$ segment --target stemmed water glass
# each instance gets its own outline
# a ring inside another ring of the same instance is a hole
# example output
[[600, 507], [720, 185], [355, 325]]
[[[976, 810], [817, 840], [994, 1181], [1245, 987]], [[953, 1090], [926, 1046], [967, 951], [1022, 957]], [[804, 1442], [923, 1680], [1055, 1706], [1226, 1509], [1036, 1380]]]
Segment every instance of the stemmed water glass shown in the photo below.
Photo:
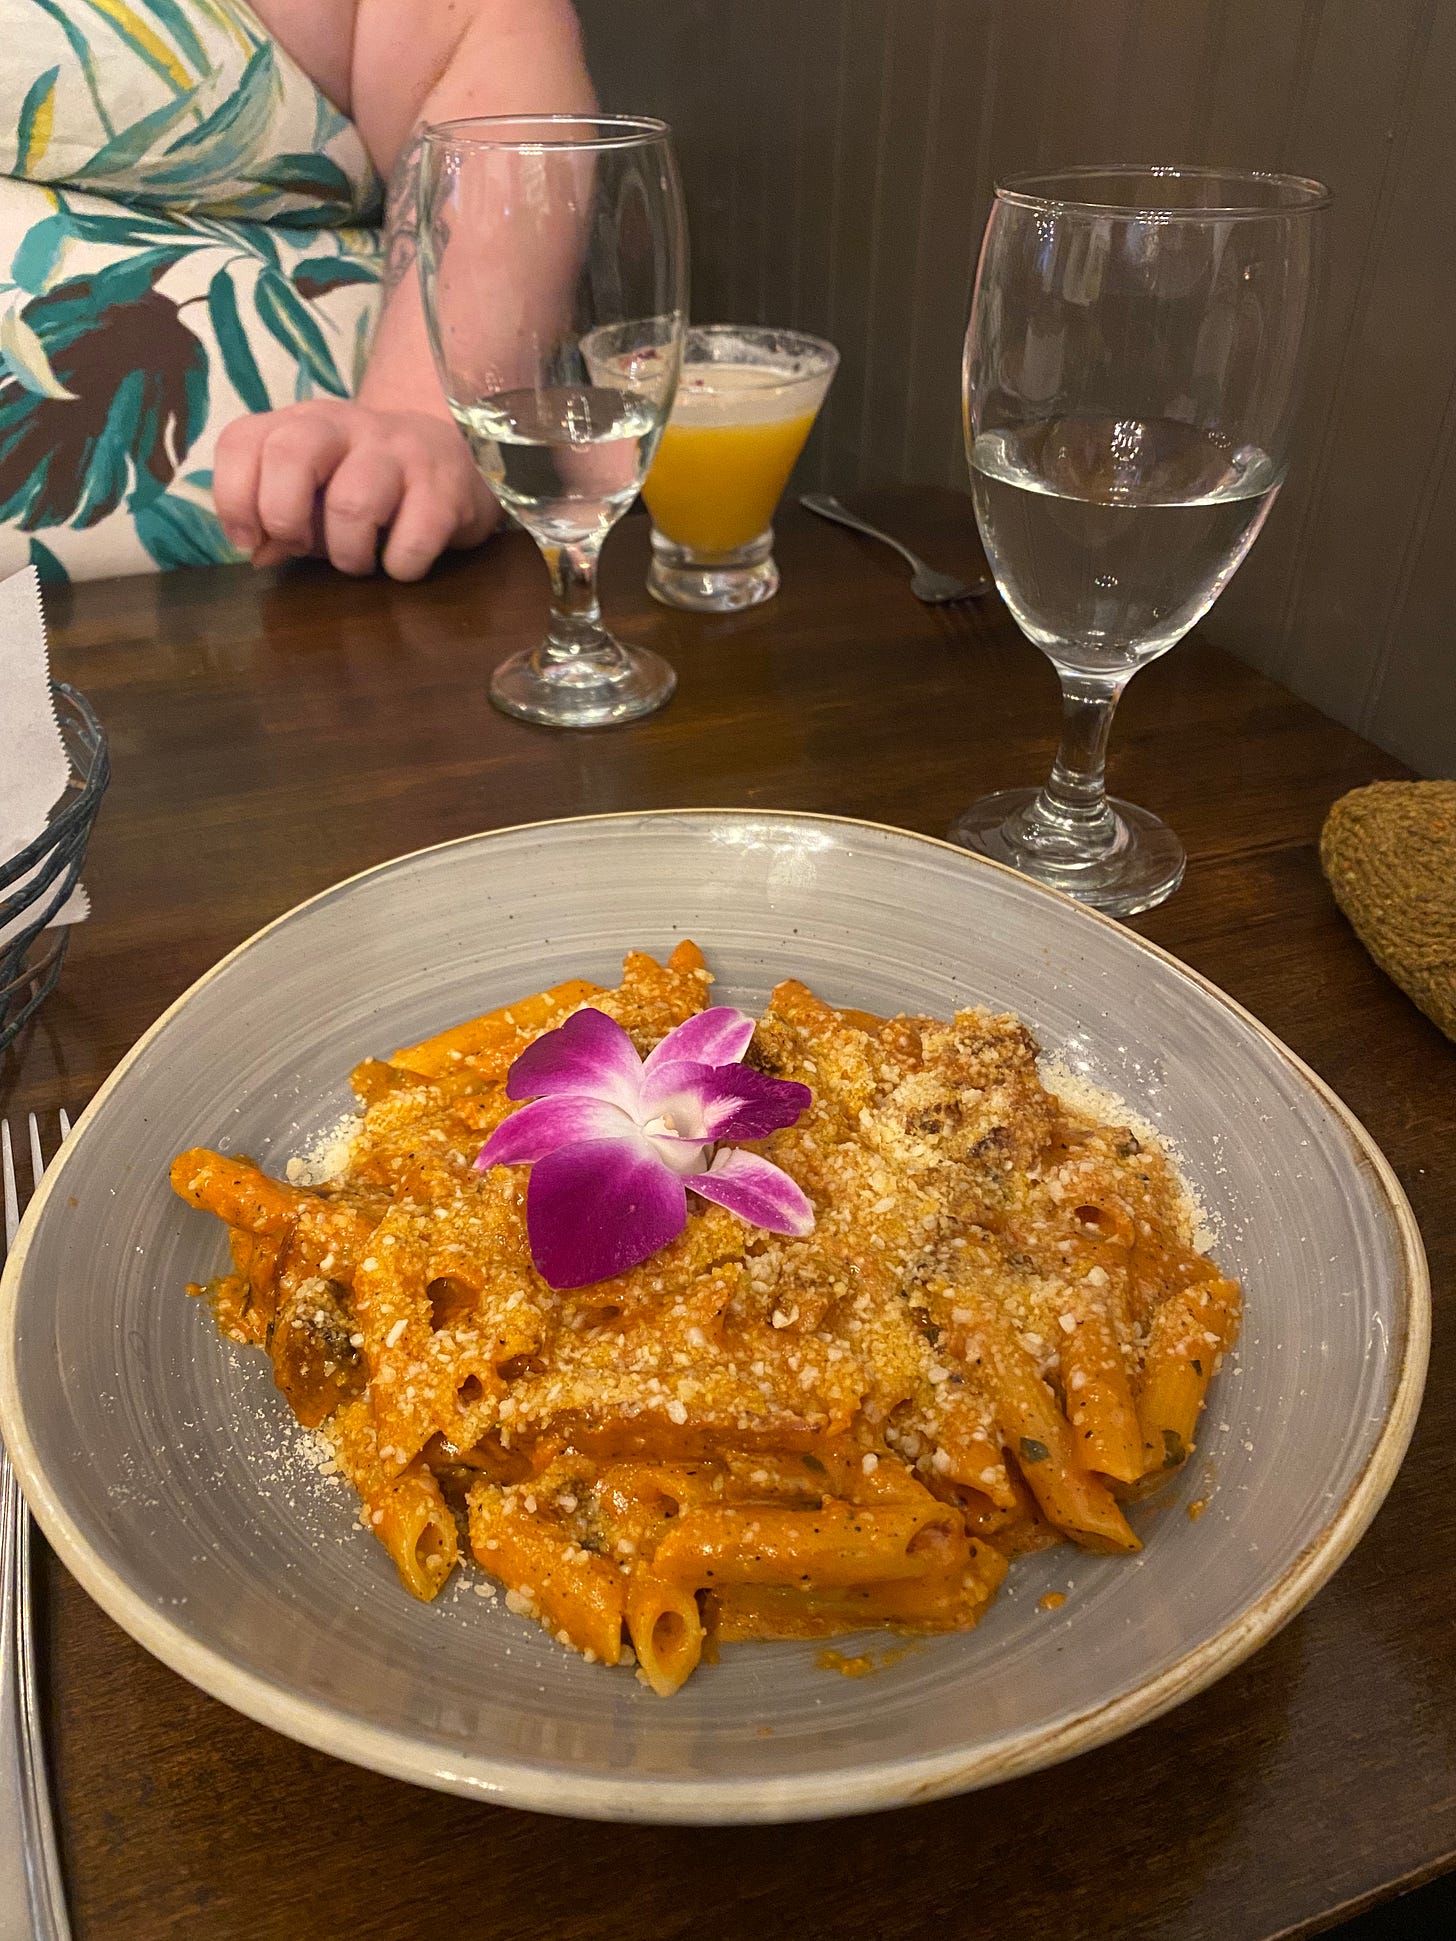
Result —
[[1062, 739], [1045, 787], [1002, 791], [978, 801], [952, 824], [951, 838], [1106, 911], [1125, 915], [1160, 903], [1181, 881], [1185, 855], [1177, 836], [1149, 811], [1106, 798], [1103, 765], [1115, 703], [1136, 669], [1168, 650], [1206, 613], [1254, 541], [1285, 476], [1303, 342], [1316, 287], [1323, 186], [1299, 177], [1126, 166], [1019, 177], [998, 188], [983, 243], [964, 358], [965, 431], [977, 520], [995, 581], [1021, 628], [1057, 668], [1063, 695]]
[[[506, 660], [493, 677], [490, 699], [506, 712], [557, 727], [590, 727], [631, 720], [662, 706], [676, 685], [673, 669], [653, 652], [619, 643], [601, 624], [596, 566], [604, 538], [636, 496], [671, 408], [679, 371], [686, 312], [687, 244], [680, 186], [669, 129], [660, 121], [624, 117], [516, 116], [455, 121], [426, 129], [420, 188], [420, 270], [428, 331], [447, 399], [495, 496], [535, 538], [550, 571], [553, 611], [541, 645]], [[582, 343], [588, 338], [612, 351], [609, 373], [589, 369]]]

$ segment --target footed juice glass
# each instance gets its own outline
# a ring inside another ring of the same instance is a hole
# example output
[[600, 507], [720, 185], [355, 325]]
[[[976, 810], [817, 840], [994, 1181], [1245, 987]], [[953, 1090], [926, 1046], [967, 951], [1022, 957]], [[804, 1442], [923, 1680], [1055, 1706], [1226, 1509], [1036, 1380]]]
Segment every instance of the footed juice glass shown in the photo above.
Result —
[[755, 605], [773, 596], [780, 580], [773, 556], [772, 515], [812, 427], [837, 365], [839, 355], [829, 343], [794, 331], [732, 326], [700, 326], [687, 330], [683, 365], [673, 409], [642, 490], [653, 525], [648, 590], [665, 605], [718, 613]]

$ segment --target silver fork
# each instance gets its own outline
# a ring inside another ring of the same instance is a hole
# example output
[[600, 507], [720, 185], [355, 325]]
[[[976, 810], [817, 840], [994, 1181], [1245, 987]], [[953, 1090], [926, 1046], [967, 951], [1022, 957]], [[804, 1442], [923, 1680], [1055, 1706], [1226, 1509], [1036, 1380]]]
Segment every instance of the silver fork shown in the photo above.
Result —
[[[25, 1501], [6, 1454], [0, 1444], [0, 1672], [0, 1941], [70, 1941], [70, 1928], [48, 1790], [32, 1625], [30, 1573], [31, 1534]], [[21, 1201], [10, 1123], [0, 1120], [0, 1154], [7, 1258], [19, 1225]], [[26, 1201], [39, 1185], [45, 1168], [37, 1116], [27, 1118], [32, 1183]], [[61, 1140], [69, 1135], [71, 1123], [64, 1109], [59, 1114]]]
[[932, 605], [951, 604], [979, 597], [990, 591], [992, 582], [984, 575], [970, 584], [931, 567], [900, 541], [849, 511], [837, 498], [827, 494], [807, 493], [800, 496], [800, 504], [818, 516], [881, 542], [898, 552], [912, 567], [911, 591], [919, 600]]

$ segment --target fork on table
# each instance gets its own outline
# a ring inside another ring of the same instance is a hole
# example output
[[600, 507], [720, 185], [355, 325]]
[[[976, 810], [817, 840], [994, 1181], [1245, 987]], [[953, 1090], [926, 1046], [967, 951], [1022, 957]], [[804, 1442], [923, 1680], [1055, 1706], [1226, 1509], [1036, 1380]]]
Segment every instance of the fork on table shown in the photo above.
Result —
[[969, 583], [931, 567], [900, 540], [854, 514], [832, 495], [809, 492], [800, 495], [800, 504], [822, 518], [885, 544], [901, 555], [912, 566], [911, 591], [922, 602], [930, 606], [952, 605], [978, 598], [992, 590], [992, 581], [988, 575], [981, 575]]
[[[30, 1585], [31, 1529], [25, 1501], [6, 1454], [0, 1444], [0, 1941], [69, 1941], [70, 1929], [48, 1789], [33, 1636]], [[21, 1207], [39, 1186], [45, 1168], [40, 1125], [34, 1112], [27, 1117], [31, 1184], [23, 1190], [17, 1178], [16, 1144], [9, 1121], [0, 1121], [0, 1176], [3, 1180], [5, 1252], [8, 1258], [19, 1223]], [[71, 1131], [68, 1114], [59, 1112], [59, 1144]]]

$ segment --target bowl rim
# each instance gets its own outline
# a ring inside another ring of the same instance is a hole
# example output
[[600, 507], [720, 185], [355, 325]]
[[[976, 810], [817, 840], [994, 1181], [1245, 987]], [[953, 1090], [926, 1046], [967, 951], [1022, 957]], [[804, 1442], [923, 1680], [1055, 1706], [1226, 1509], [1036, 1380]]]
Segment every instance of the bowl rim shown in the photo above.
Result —
[[[941, 838], [866, 819], [801, 810], [666, 808], [552, 818], [481, 831], [410, 851], [360, 870], [291, 907], [240, 942], [166, 1007], [103, 1081], [29, 1204], [0, 1280], [0, 1431], [35, 1518], [64, 1565], [112, 1620], [169, 1668], [240, 1713], [313, 1748], [395, 1778], [495, 1803], [567, 1817], [669, 1824], [775, 1823], [844, 1816], [929, 1801], [1043, 1769], [1114, 1739], [1199, 1693], [1274, 1636], [1329, 1580], [1364, 1534], [1396, 1477], [1420, 1409], [1430, 1343], [1430, 1276], [1419, 1228], [1402, 1186], [1372, 1136], [1328, 1084], [1260, 1021], [1196, 969], [1108, 916]], [[30, 1245], [45, 1205], [60, 1187], [79, 1138], [174, 1015], [199, 991], [273, 930], [360, 882], [442, 851], [562, 826], [726, 819], [860, 830], [930, 845], [974, 868], [993, 870], [1115, 932], [1139, 952], [1177, 972], [1259, 1036], [1335, 1115], [1390, 1210], [1402, 1268], [1397, 1294], [1404, 1324], [1401, 1360], [1387, 1412], [1363, 1467], [1325, 1523], [1251, 1606], [1153, 1678], [1066, 1720], [966, 1750], [772, 1778], [593, 1777], [490, 1754], [440, 1756], [407, 1733], [357, 1720], [244, 1667], [211, 1645], [195, 1640], [95, 1556], [48, 1480], [28, 1432], [17, 1380], [15, 1332]]]

